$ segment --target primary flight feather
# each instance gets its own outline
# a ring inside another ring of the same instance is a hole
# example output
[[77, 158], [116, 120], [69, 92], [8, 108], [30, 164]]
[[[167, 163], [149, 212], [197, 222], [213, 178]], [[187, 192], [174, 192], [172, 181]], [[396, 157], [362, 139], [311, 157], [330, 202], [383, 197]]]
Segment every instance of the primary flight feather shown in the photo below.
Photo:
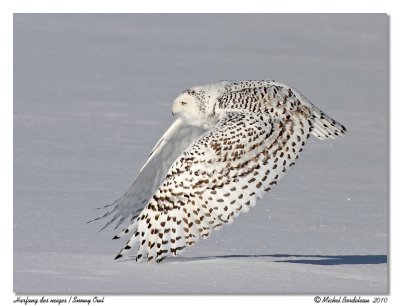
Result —
[[109, 210], [102, 216], [94, 220], [110, 217], [105, 227], [116, 222], [115, 229], [128, 219], [128, 225], [114, 239], [129, 235], [129, 240], [116, 257], [117, 259], [136, 249], [136, 261], [158, 262], [170, 254], [175, 255], [186, 247], [195, 243], [200, 237], [207, 238], [211, 232], [230, 222], [242, 212], [246, 212], [268, 191], [281, 179], [289, 168], [293, 166], [310, 134], [322, 140], [335, 139], [345, 133], [345, 127], [325, 114], [308, 101], [300, 92], [285, 84], [270, 80], [268, 81], [222, 81], [217, 83], [193, 87], [180, 94], [173, 103], [172, 112], [178, 118], [164, 134], [152, 150], [149, 158], [126, 193], [113, 204], [106, 206]]

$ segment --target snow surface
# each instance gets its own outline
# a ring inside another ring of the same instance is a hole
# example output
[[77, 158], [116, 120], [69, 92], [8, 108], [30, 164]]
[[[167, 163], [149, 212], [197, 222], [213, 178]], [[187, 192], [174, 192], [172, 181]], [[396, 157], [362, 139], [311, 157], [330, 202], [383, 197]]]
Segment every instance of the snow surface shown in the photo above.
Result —
[[[307, 293], [387, 293], [388, 215], [388, 18], [385, 14], [285, 15], [162, 15], [106, 14], [98, 15], [48, 14], [44, 15], [16, 14], [14, 18], [14, 291], [18, 293]], [[329, 143], [311, 139], [299, 161], [277, 187], [270, 192], [249, 212], [184, 252], [181, 256], [167, 259], [162, 264], [136, 264], [133, 260], [113, 261], [124, 241], [112, 241], [113, 231], [98, 232], [103, 223], [85, 223], [99, 214], [94, 208], [110, 203], [124, 192], [144, 162], [151, 148], [172, 121], [171, 110], [172, 101], [179, 92], [194, 85], [217, 81], [223, 79], [273, 79], [293, 85], [319, 107], [348, 128], [348, 134], [339, 140]]]

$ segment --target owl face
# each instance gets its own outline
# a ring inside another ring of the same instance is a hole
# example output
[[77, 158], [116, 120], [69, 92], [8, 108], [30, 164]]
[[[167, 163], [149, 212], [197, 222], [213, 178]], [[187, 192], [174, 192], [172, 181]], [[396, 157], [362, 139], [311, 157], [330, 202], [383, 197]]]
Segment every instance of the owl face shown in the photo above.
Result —
[[201, 119], [202, 117], [202, 111], [201, 113], [199, 102], [196, 97], [185, 92], [185, 93], [180, 94], [175, 100], [173, 104], [172, 111], [173, 115], [177, 115], [182, 117], [188, 121], [190, 124], [190, 121], [196, 121]]

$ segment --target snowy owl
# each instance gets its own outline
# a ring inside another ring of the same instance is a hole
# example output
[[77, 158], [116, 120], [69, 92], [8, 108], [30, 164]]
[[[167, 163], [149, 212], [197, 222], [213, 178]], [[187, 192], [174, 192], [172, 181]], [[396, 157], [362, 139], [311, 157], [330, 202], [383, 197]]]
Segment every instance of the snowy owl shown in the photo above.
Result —
[[212, 230], [217, 230], [225, 224], [229, 224], [242, 212], [246, 212], [275, 185], [294, 164], [307, 140], [312, 135], [322, 140], [336, 138], [345, 134], [346, 128], [311, 104], [303, 94], [288, 85], [271, 80], [265, 81], [224, 81], [190, 88], [178, 95], [172, 106], [172, 114], [177, 117], [152, 150], [149, 157], [132, 184], [123, 196], [112, 204], [104, 207], [108, 210], [104, 215], [95, 219], [112, 218], [103, 228], [115, 222], [115, 229], [127, 220], [128, 224], [113, 240], [129, 235], [130, 239], [115, 258], [120, 258], [136, 248], [136, 261], [159, 262], [170, 254], [175, 255], [196, 242], [200, 237], [207, 238]]

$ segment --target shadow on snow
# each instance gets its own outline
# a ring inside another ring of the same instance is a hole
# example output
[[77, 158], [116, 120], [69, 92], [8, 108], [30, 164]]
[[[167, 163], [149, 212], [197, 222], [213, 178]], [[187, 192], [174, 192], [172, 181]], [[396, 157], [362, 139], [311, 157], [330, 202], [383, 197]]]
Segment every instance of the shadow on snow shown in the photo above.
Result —
[[250, 259], [255, 258], [261, 258], [272, 259], [272, 262], [294, 263], [299, 264], [324, 265], [354, 265], [377, 264], [382, 264], [387, 263], [387, 255], [301, 255], [279, 254], [273, 254], [271, 255], [223, 255], [215, 256], [193, 257], [170, 257], [165, 259], [165, 262], [186, 262], [206, 260], [227, 259], [233, 259], [246, 258]]

